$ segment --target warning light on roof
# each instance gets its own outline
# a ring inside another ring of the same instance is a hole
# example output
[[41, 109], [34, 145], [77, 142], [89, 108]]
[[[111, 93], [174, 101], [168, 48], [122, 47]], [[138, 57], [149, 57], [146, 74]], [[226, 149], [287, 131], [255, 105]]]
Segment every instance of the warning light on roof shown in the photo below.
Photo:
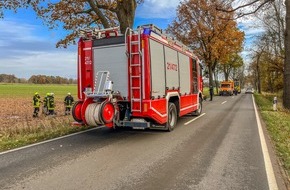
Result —
[[144, 30], [143, 34], [148, 35], [150, 35], [151, 29], [149, 28], [144, 28]]

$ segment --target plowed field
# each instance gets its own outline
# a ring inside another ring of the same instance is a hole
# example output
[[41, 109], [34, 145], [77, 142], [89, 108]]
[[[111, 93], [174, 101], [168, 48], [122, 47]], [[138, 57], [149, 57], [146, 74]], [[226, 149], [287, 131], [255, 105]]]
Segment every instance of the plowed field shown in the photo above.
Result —
[[[70, 92], [76, 101], [77, 99], [76, 92], [77, 94], [77, 89], [76, 85], [43, 85], [21, 84], [0, 84], [0, 103], [1, 107], [0, 112], [0, 135], [9, 131], [14, 131], [21, 128], [32, 128], [42, 126], [48, 126], [53, 127], [53, 125], [60, 124], [64, 122], [73, 121], [72, 116], [64, 116], [64, 106], [63, 101], [68, 92]], [[32, 117], [34, 109], [32, 99], [35, 92], [39, 92], [42, 101], [47, 92], [53, 92], [55, 97], [56, 110], [56, 116], [45, 116], [42, 112], [42, 108], [37, 119]]]

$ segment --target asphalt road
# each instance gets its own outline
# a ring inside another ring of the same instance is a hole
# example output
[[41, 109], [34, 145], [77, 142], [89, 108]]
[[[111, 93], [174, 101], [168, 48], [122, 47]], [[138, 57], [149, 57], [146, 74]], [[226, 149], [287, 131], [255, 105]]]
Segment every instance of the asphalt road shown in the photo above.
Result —
[[[250, 94], [241, 94], [233, 97], [214, 97], [213, 102], [204, 102], [203, 111], [204, 115], [199, 118], [188, 116], [179, 119], [177, 128], [172, 132], [148, 130], [144, 131], [127, 129], [115, 131], [103, 127], [83, 133], [11, 152], [0, 155], [0, 189], [35, 189], [39, 190], [64, 189], [92, 189], [103, 190], [108, 189], [141, 190], [157, 190], [166, 189], [179, 190], [192, 189], [203, 190], [232, 189], [267, 190], [269, 187], [252, 98]], [[287, 188], [280, 184], [279, 189]], [[279, 180], [281, 176], [276, 176]]]

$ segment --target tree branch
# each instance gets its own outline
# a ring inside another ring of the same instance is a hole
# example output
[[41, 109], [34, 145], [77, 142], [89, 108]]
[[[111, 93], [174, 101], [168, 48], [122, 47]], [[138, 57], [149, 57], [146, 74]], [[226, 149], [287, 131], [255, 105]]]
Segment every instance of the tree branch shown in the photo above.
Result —
[[[223, 9], [216, 7], [216, 10], [231, 13], [229, 12], [234, 12], [243, 8], [256, 4], [258, 2], [260, 2], [260, 0], [255, 0], [251, 2], [237, 7], [233, 9], [228, 9], [230, 10]], [[252, 11], [247, 13], [239, 14], [238, 17], [234, 18], [235, 19], [241, 18], [241, 17], [253, 14], [255, 13], [262, 7], [266, 4], [269, 3], [276, 1], [274, 0], [265, 0], [264, 2], [259, 5], [256, 9]]]
[[98, 4], [97, 4], [92, 0], [87, 0], [87, 1], [95, 13], [97, 14], [101, 21], [104, 27], [105, 28], [109, 28], [110, 26], [108, 21], [104, 15], [101, 11], [98, 6]]
[[76, 14], [88, 14], [93, 11], [93, 9], [89, 9], [87, 10], [76, 12], [74, 13]]

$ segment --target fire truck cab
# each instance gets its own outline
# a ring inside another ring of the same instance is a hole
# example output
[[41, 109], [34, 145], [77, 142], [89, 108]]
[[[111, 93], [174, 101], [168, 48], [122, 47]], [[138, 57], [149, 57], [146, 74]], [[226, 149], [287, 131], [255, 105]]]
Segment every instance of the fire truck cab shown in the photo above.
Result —
[[169, 131], [173, 130], [179, 117], [189, 114], [194, 115], [200, 115], [202, 110], [202, 82], [200, 60], [186, 46], [163, 33], [162, 30], [152, 24], [140, 26], [135, 30], [128, 28], [124, 35], [120, 34], [118, 28], [114, 28], [99, 30], [94, 29], [90, 30], [83, 30], [78, 45], [78, 101], [74, 106], [72, 110], [72, 114], [75, 120], [80, 123], [91, 126], [105, 125], [108, 127], [131, 127], [135, 129], [140, 129], [153, 128], [164, 129]]

